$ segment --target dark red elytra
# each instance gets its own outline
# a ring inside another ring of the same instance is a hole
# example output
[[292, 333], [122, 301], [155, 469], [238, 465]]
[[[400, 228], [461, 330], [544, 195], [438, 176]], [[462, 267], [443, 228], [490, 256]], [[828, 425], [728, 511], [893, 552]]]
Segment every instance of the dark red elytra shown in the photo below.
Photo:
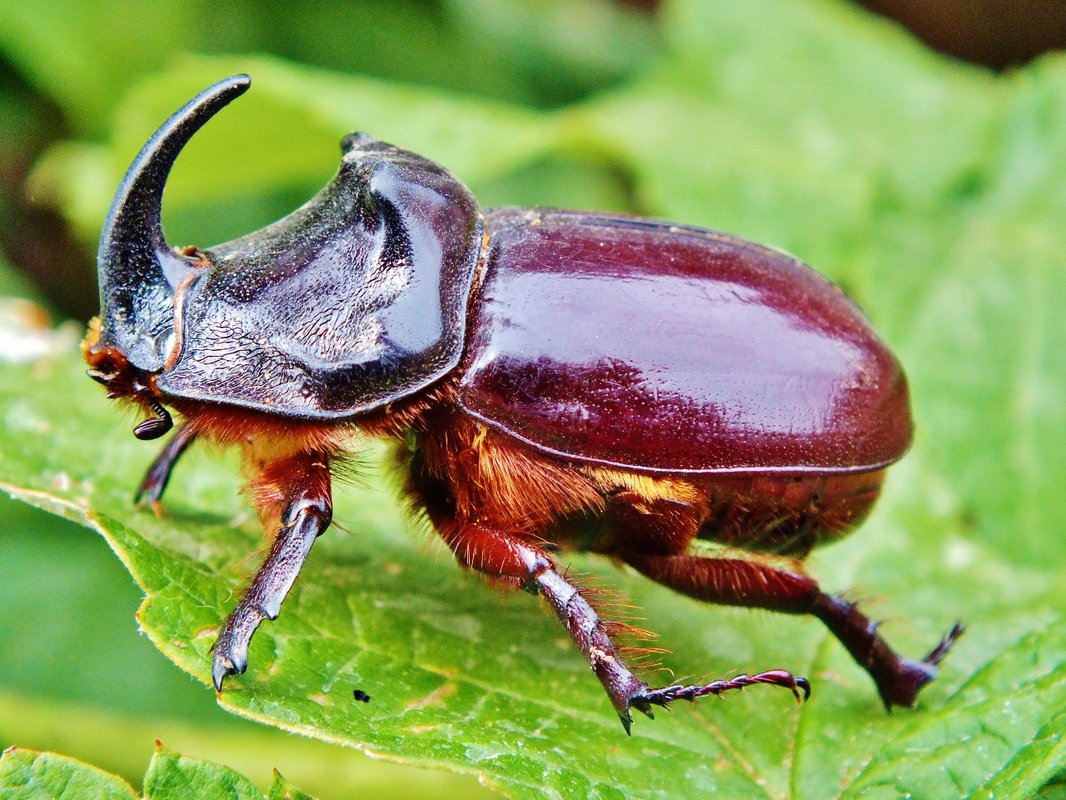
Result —
[[[142, 480], [137, 497], [157, 508], [175, 463], [198, 437], [241, 447], [250, 480], [249, 492], [274, 539], [269, 554], [225, 623], [215, 644], [212, 676], [219, 692], [227, 675], [246, 671], [248, 644], [261, 621], [276, 618], [314, 542], [332, 520], [331, 466], [367, 434], [394, 440], [408, 494], [465, 566], [544, 597], [596, 674], [628, 732], [632, 712], [764, 683], [809, 696], [809, 682], [779, 668], [710, 683], [651, 688], [626, 668], [612, 634], [574, 579], [558, 568], [549, 551], [567, 547], [603, 553], [678, 591], [706, 601], [816, 616], [872, 677], [885, 705], [911, 706], [962, 629], [958, 624], [924, 660], [899, 658], [855, 605], [822, 591], [800, 564], [811, 548], [855, 528], [876, 501], [886, 467], [902, 456], [912, 439], [907, 387], [901, 367], [858, 309], [835, 286], [789, 255], [726, 234], [634, 218], [541, 209], [480, 210], [470, 192], [446, 170], [422, 157], [359, 133], [344, 139], [339, 175], [304, 207], [266, 229], [214, 248], [169, 248], [160, 225], [161, 196], [170, 168], [185, 143], [209, 118], [250, 86], [246, 75], [210, 86], [165, 122], [137, 156], [116, 196], [102, 234], [99, 262], [101, 316], [84, 343], [91, 377], [153, 415], [134, 430], [140, 438], [156, 438], [171, 428], [170, 407], [183, 421]], [[730, 546], [717, 558], [694, 552], [696, 539]]]
[[668, 472], [865, 472], [888, 466], [905, 452], [912, 438], [906, 383], [900, 366], [857, 309], [834, 285], [789, 255], [716, 232], [642, 220], [546, 210], [503, 209], [486, 213], [488, 267], [470, 334], [458, 399], [465, 409], [491, 425], [546, 451], [614, 466]]

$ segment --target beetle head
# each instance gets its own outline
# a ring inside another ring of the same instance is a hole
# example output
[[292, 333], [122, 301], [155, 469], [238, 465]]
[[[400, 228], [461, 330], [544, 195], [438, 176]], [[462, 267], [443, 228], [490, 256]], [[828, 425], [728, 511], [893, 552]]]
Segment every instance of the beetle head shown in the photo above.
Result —
[[143, 440], [155, 439], [167, 433], [173, 427], [173, 421], [168, 411], [158, 401], [153, 375], [131, 364], [121, 352], [114, 348], [100, 344], [100, 318], [93, 318], [90, 322], [88, 332], [82, 343], [83, 356], [90, 367], [87, 371], [87, 375], [108, 389], [108, 398], [125, 400], [139, 406], [153, 415], [134, 428], [134, 435]]
[[458, 364], [464, 343], [466, 310], [478, 263], [483, 229], [476, 201], [459, 180], [428, 159], [363, 134], [353, 134], [342, 140], [342, 162], [337, 177], [302, 207], [268, 227], [218, 246], [174, 251], [165, 243], [160, 222], [160, 202], [165, 179], [182, 146], [212, 115], [249, 86], [248, 76], [237, 76], [212, 85], [171, 117], [143, 148], [118, 191], [103, 232], [99, 258], [102, 310], [99, 334], [87, 341], [86, 356], [97, 380], [106, 383], [112, 396], [128, 396], [161, 416], [157, 403], [179, 399], [233, 405], [285, 416], [338, 419], [356, 416], [406, 397], [444, 376]]
[[177, 294], [177, 345], [156, 382], [162, 395], [256, 409], [277, 415], [332, 419], [356, 417], [414, 393], [453, 370], [461, 356], [466, 327], [466, 312], [481, 243], [481, 219], [475, 199], [459, 180], [429, 159], [358, 132], [342, 139], [342, 163], [334, 179], [299, 209], [271, 225], [230, 242], [198, 250], [198, 267]]
[[124, 398], [149, 410], [154, 416], [138, 425], [134, 432], [140, 439], [154, 439], [164, 434], [173, 426], [170, 416], [158, 401], [153, 375], [162, 369], [174, 344], [175, 293], [178, 286], [194, 271], [196, 261], [187, 254], [169, 248], [161, 226], [161, 201], [166, 179], [180, 151], [192, 136], [209, 118], [250, 86], [249, 76], [237, 75], [210, 86], [170, 117], [153, 135], [138, 154], [115, 195], [102, 231], [98, 252], [98, 275], [102, 314], [92, 322], [83, 345], [89, 376], [106, 387], [110, 398]]
[[198, 129], [223, 107], [250, 87], [250, 77], [238, 75], [219, 82], [206, 89], [175, 113], [160, 127], [139, 152], [116, 193], [103, 228], [98, 253], [98, 274], [101, 302], [101, 323], [98, 346], [116, 350], [134, 367], [152, 373], [162, 369], [173, 343], [175, 290], [194, 269], [195, 259], [169, 248], [161, 226], [161, 202], [166, 179], [180, 151]]

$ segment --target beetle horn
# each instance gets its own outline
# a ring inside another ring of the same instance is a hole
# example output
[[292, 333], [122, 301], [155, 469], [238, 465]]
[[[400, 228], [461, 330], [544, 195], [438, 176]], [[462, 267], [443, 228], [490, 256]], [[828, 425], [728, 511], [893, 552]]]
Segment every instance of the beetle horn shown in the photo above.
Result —
[[98, 252], [98, 272], [103, 320], [101, 342], [122, 352], [131, 363], [142, 369], [153, 372], [163, 368], [174, 321], [173, 294], [192, 267], [193, 260], [172, 250], [165, 241], [161, 221], [161, 204], [165, 183], [178, 154], [196, 132], [222, 108], [249, 88], [250, 76], [237, 75], [220, 81], [205, 89], [170, 117], [151, 137], [134, 160], [116, 194], [104, 225]]

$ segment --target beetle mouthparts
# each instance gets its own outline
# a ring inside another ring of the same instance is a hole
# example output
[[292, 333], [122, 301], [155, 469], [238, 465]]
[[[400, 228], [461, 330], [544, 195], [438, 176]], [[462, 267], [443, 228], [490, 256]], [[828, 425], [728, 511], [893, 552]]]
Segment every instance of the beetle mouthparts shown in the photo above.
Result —
[[86, 375], [95, 381], [105, 386], [106, 386], [113, 380], [117, 378], [119, 373], [115, 371], [104, 372], [94, 368], [86, 369]]

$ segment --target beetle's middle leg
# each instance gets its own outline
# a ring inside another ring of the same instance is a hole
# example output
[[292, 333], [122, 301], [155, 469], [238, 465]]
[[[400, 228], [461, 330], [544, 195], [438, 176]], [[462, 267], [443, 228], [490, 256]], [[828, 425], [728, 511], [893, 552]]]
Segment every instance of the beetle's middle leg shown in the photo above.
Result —
[[654, 689], [634, 675], [624, 663], [610, 636], [607, 623], [600, 617], [576, 584], [560, 571], [552, 559], [529, 533], [508, 532], [482, 518], [471, 518], [458, 509], [454, 494], [446, 481], [430, 475], [416, 459], [409, 488], [420, 506], [424, 507], [435, 527], [461, 563], [493, 578], [514, 584], [531, 593], [542, 595], [563, 624], [605, 689], [628, 734], [632, 720], [630, 711], [633, 707], [651, 717], [652, 705], [665, 706], [675, 700], [690, 700], [762, 683], [778, 685], [789, 689], [799, 698], [799, 692], [809, 693], [808, 682], [779, 669], [750, 676], [744, 675], [703, 685], [677, 685]]
[[234, 610], [227, 619], [214, 646], [212, 676], [216, 690], [221, 691], [224, 679], [228, 674], [243, 673], [247, 667], [248, 645], [256, 629], [264, 619], [277, 619], [283, 601], [296, 580], [316, 538], [326, 530], [332, 519], [331, 485], [328, 454], [311, 452], [302, 453], [272, 462], [263, 467], [253, 486], [256, 501], [267, 524], [276, 519], [278, 529], [269, 553]]
[[605, 624], [575, 584], [559, 571], [552, 559], [541, 549], [523, 538], [490, 529], [478, 524], [437, 518], [435, 522], [438, 530], [461, 562], [490, 576], [513, 581], [530, 593], [542, 595], [563, 624], [605, 689], [625, 729], [629, 733], [632, 719], [629, 709], [634, 708], [651, 717], [652, 705], [665, 706], [674, 700], [690, 700], [762, 683], [789, 688], [798, 699], [800, 690], [809, 696], [809, 686], [805, 679], [795, 677], [784, 670], [774, 670], [751, 676], [744, 675], [703, 685], [676, 685], [655, 689], [636, 677], [624, 664], [611, 639]]

